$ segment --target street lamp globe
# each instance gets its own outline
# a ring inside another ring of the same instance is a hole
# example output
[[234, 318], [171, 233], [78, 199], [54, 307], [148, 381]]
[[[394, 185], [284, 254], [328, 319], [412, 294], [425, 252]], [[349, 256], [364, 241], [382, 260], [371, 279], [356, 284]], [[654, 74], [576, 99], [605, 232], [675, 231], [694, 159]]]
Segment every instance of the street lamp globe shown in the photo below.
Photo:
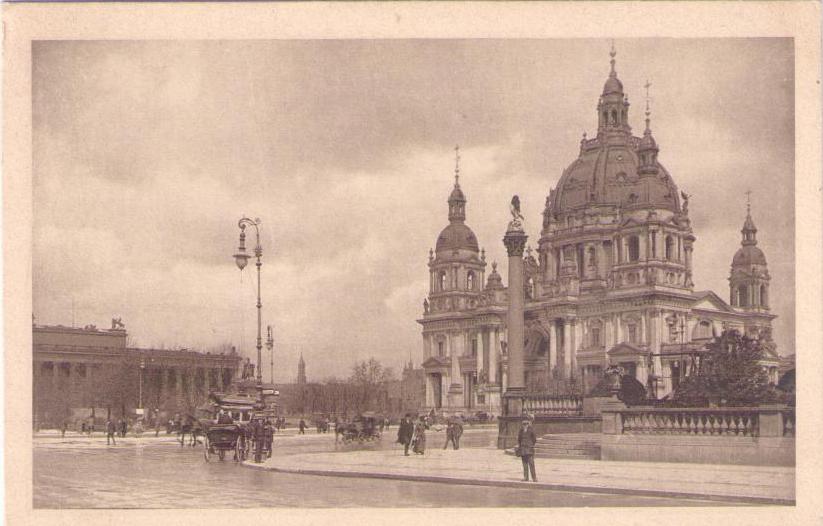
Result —
[[250, 256], [243, 251], [241, 251], [234, 255], [235, 261], [238, 268], [242, 271], [246, 266], [248, 260]]
[[248, 260], [250, 256], [246, 253], [245, 242], [245, 224], [243, 224], [241, 219], [240, 228], [240, 237], [238, 251], [234, 256], [237, 267], [242, 271], [247, 264]]

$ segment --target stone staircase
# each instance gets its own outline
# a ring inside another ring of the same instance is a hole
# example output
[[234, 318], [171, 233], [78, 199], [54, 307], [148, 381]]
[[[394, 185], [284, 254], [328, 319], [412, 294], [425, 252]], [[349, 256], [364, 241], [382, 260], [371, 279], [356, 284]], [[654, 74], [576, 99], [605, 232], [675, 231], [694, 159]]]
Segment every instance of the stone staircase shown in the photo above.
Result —
[[535, 448], [535, 457], [540, 458], [561, 458], [582, 459], [599, 460], [601, 457], [601, 435], [598, 433], [569, 433], [565, 434], [548, 434], [538, 438]]

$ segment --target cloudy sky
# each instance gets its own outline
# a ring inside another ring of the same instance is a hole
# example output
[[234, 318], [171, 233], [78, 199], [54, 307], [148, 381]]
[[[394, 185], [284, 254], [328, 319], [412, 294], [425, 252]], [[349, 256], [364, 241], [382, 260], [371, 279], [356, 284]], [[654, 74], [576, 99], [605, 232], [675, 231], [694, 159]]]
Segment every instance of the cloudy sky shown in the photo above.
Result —
[[[502, 242], [511, 194], [519, 193], [532, 242], [537, 240], [545, 196], [577, 154], [581, 133], [596, 131], [595, 105], [609, 70], [608, 40], [319, 40], [315, 41], [270, 41], [36, 42], [33, 49], [34, 183], [34, 310], [38, 323], [108, 326], [111, 316], [120, 316], [139, 346], [208, 348], [230, 342], [252, 356], [256, 324], [253, 266], [240, 273], [232, 262], [238, 239], [237, 220], [244, 215], [262, 219], [264, 324], [275, 325], [277, 380], [293, 380], [300, 351], [306, 359], [309, 378], [347, 375], [354, 360], [374, 356], [395, 368], [410, 355], [417, 364], [423, 356], [418, 318], [428, 285], [427, 254], [447, 220], [446, 199], [453, 183], [454, 144], [461, 144], [461, 182], [468, 199], [467, 222], [505, 277], [505, 253]], [[745, 215], [745, 191], [751, 188], [753, 215], [773, 279], [771, 291], [776, 337], [782, 353], [794, 352], [794, 191], [793, 47], [788, 39], [684, 40], [617, 40], [617, 71], [633, 104], [629, 116], [636, 134], [642, 133], [644, 82], [651, 80], [652, 127], [661, 149], [659, 157], [680, 187], [692, 195], [690, 210], [697, 239], [694, 256], [696, 289], [711, 289], [727, 300], [729, 267]]]

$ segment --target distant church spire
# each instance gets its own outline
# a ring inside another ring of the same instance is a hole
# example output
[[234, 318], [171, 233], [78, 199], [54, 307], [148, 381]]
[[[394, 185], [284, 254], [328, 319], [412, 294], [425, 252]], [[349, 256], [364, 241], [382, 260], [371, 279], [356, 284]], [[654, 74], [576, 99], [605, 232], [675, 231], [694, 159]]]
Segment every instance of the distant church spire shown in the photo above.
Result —
[[306, 365], [301, 352], [298, 364], [298, 369], [297, 384], [307, 384], [306, 373]]

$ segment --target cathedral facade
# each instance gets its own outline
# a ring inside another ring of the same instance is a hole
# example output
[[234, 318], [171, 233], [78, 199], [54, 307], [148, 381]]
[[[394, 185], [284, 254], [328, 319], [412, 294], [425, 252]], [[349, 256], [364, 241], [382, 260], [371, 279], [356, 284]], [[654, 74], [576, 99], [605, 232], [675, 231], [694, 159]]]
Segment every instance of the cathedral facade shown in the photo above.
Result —
[[[776, 383], [778, 359], [772, 339], [769, 300], [770, 279], [764, 253], [757, 247], [756, 230], [749, 208], [743, 222], [741, 245], [731, 263], [728, 302], [712, 291], [696, 291], [692, 279], [692, 259], [695, 241], [689, 214], [689, 196], [678, 190], [672, 177], [658, 160], [659, 148], [651, 131], [648, 105], [643, 136], [634, 136], [629, 125], [629, 103], [615, 69], [615, 54], [612, 50], [611, 69], [597, 105], [598, 130], [595, 138], [582, 137], [577, 158], [569, 165], [547, 197], [536, 252], [528, 248], [524, 255], [525, 316], [524, 355], [526, 391], [532, 393], [587, 394], [609, 366], [618, 366], [644, 384], [651, 395], [660, 398], [669, 395], [694, 366], [708, 342], [729, 328], [763, 340], [767, 353], [763, 365]], [[459, 167], [455, 169], [455, 183], [448, 200], [448, 223], [429, 255], [430, 288], [421, 317], [427, 408], [448, 413], [500, 412], [500, 397], [507, 387], [506, 322], [508, 294], [494, 263], [486, 278], [487, 261], [475, 235], [466, 224], [467, 200], [459, 181]]]

